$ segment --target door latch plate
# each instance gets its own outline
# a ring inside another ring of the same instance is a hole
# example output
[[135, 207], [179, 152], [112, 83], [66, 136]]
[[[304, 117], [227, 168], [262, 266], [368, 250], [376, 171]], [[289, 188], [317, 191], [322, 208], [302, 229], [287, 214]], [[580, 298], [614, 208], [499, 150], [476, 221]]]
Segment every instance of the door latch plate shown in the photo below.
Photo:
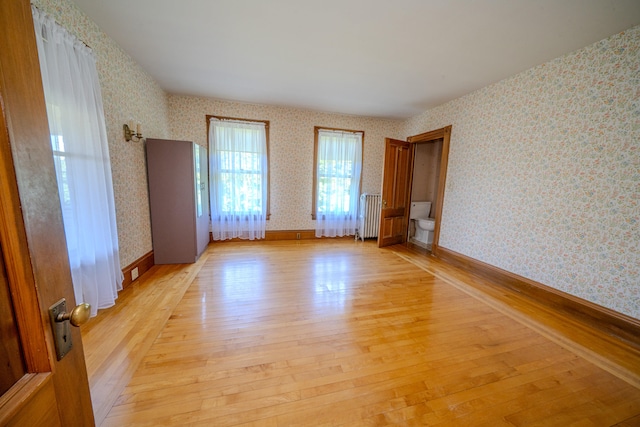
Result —
[[71, 336], [70, 323], [68, 320], [62, 321], [57, 321], [58, 316], [66, 312], [66, 300], [63, 298], [49, 308], [49, 312], [55, 345], [57, 360], [61, 360], [72, 348], [72, 340]]

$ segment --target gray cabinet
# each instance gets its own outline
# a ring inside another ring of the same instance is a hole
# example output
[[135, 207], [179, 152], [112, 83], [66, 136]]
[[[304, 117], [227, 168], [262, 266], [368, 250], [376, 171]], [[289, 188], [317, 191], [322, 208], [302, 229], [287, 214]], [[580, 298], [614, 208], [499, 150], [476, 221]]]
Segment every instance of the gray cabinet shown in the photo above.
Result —
[[146, 142], [147, 165], [154, 259], [155, 264], [194, 263], [209, 244], [209, 215], [207, 154], [206, 149], [190, 141], [165, 140], [148, 138]]

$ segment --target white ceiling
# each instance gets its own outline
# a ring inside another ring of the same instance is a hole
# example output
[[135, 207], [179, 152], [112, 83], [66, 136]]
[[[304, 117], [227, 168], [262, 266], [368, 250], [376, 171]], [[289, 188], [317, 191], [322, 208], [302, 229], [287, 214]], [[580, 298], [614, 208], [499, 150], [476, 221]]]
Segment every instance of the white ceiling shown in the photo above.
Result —
[[640, 0], [231, 0], [72, 0], [148, 72], [168, 93], [190, 95], [376, 117], [405, 118], [610, 36], [640, 23]]

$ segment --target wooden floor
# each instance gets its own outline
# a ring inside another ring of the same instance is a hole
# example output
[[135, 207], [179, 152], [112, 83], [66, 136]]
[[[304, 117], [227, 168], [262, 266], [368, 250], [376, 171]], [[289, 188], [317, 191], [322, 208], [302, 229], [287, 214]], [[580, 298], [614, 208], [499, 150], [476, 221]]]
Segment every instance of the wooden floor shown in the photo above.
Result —
[[102, 311], [82, 329], [97, 425], [108, 426], [161, 425], [246, 426], [383, 426], [391, 425], [500, 426], [583, 426], [640, 425], [640, 356], [637, 350], [613, 343], [596, 332], [556, 316], [435, 259], [398, 246], [379, 250], [374, 243], [348, 240], [220, 243], [212, 245], [195, 265], [156, 266], [122, 293], [115, 307]]

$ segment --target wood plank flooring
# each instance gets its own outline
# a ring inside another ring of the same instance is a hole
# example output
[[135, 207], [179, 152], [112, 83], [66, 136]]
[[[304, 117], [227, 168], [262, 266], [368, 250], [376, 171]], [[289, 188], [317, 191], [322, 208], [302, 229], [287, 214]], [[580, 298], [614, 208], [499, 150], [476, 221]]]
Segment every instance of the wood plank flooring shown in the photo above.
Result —
[[[214, 243], [195, 265], [157, 266], [120, 294], [116, 307], [102, 311], [82, 329], [97, 425], [107, 426], [188, 425], [215, 426], [385, 426], [389, 425], [504, 426], [592, 426], [637, 425], [640, 420], [640, 358], [636, 350], [614, 345], [586, 328], [561, 328], [565, 322], [538, 307], [486, 286], [474, 276], [400, 246], [379, 250], [374, 243], [347, 240]], [[574, 341], [570, 329], [579, 330]]]

